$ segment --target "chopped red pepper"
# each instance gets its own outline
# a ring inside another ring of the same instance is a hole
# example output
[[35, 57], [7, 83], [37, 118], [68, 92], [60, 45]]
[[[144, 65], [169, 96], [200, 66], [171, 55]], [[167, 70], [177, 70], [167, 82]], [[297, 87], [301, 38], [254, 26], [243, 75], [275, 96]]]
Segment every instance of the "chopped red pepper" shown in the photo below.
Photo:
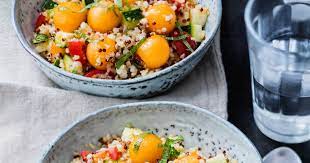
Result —
[[87, 64], [86, 51], [86, 46], [85, 42], [81, 41], [72, 41], [68, 42], [68, 44], [69, 52], [72, 57], [76, 55], [80, 57], [76, 60], [79, 61], [84, 65], [86, 62]]
[[40, 14], [37, 19], [35, 25], [35, 30], [36, 30], [42, 25], [47, 23], [46, 17], [44, 15]]
[[93, 152], [84, 150], [80, 152], [80, 156], [82, 157], [83, 161], [87, 162], [88, 160], [87, 159], [87, 155]]
[[93, 70], [92, 70], [86, 73], [85, 76], [86, 77], [95, 78], [96, 76], [97, 75], [106, 73], [104, 71], [95, 69]]
[[[191, 54], [191, 52], [183, 42], [183, 40], [175, 40], [177, 41], [172, 41], [172, 46], [174, 50], [175, 50], [178, 55], [186, 54], [187, 55]], [[189, 36], [185, 39], [189, 44], [192, 48], [192, 49], [196, 49], [197, 47], [197, 42], [191, 39], [190, 35], [187, 35]], [[180, 35], [180, 32], [176, 30], [173, 33], [172, 31], [172, 36], [175, 37], [176, 37]], [[183, 34], [188, 34], [184, 32], [183, 32]]]
[[109, 148], [108, 151], [109, 156], [111, 159], [116, 161], [117, 160], [121, 157], [121, 154], [116, 147], [111, 147], [113, 148]]

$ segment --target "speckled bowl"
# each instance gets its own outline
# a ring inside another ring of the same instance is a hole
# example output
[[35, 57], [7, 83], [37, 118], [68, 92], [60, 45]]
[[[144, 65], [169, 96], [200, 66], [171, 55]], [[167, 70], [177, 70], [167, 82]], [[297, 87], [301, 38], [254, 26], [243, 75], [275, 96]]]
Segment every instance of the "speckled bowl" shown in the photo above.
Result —
[[126, 124], [131, 123], [136, 127], [146, 130], [151, 130], [160, 135], [165, 135], [176, 134], [184, 136], [185, 140], [185, 145], [187, 148], [194, 147], [199, 147], [203, 150], [201, 152], [207, 157], [211, 155], [215, 155], [217, 151], [225, 151], [231, 156], [239, 161], [239, 163], [261, 163], [261, 156], [253, 145], [246, 136], [230, 123], [224, 120], [204, 109], [185, 104], [173, 102], [145, 102], [143, 103], [137, 103], [120, 105], [106, 108], [98, 111], [75, 123], [65, 131], [50, 145], [48, 150], [41, 159], [41, 163], [51, 163], [70, 162], [74, 152], [84, 149], [88, 149], [84, 144], [91, 143], [97, 144], [98, 138], [107, 134], [120, 134]]
[[12, 9], [13, 24], [20, 41], [26, 50], [30, 53], [34, 60], [39, 66], [40, 69], [52, 80], [62, 88], [80, 91], [91, 94], [103, 96], [126, 98], [143, 98], [152, 96], [158, 94], [167, 90], [173, 86], [191, 72], [206, 53], [218, 29], [220, 24], [222, 8], [221, 7], [221, 0], [201, 0], [201, 4], [208, 6], [210, 10], [210, 14], [206, 28], [206, 38], [195, 52], [185, 59], [172, 66], [150, 75], [133, 79], [125, 80], [113, 80], [93, 79], [67, 72], [54, 66], [47, 61], [36, 52], [30, 40], [32, 39], [33, 35], [34, 22], [38, 14], [39, 7], [43, 0], [13, 0], [13, 11]]

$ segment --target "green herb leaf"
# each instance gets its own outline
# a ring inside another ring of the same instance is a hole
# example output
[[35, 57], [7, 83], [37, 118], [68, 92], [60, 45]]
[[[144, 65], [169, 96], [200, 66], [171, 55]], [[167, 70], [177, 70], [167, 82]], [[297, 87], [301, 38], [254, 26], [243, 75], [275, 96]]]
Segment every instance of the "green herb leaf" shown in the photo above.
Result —
[[165, 39], [171, 41], [183, 40], [187, 38], [187, 35], [179, 35], [181, 36], [173, 37], [167, 37], [166, 35]]
[[142, 19], [144, 17], [142, 13], [142, 10], [139, 8], [130, 10], [126, 11], [123, 11], [122, 13], [126, 21], [134, 21]]
[[83, 0], [84, 5], [86, 6], [90, 4], [94, 3], [94, 0]]
[[45, 0], [41, 6], [41, 10], [45, 11], [46, 10], [55, 8], [58, 4], [52, 0]]
[[35, 38], [31, 41], [35, 44], [38, 44], [44, 42], [46, 42], [48, 40], [48, 36], [44, 34], [36, 34]]
[[99, 3], [96, 2], [91, 3], [87, 4], [84, 8], [77, 12], [82, 13], [93, 7], [94, 7]]
[[135, 54], [139, 47], [145, 42], [146, 38], [144, 38], [137, 43], [139, 44], [137, 44], [131, 48], [129, 52], [121, 56], [117, 62], [116, 61], [115, 67], [118, 69], [131, 57]]
[[189, 49], [187, 50], [190, 50], [191, 52], [195, 52], [194, 51], [190, 45], [187, 40], [183, 40], [184, 45]]
[[60, 63], [60, 59], [56, 59], [53, 64], [54, 65], [58, 67], [59, 67]]
[[178, 137], [171, 138], [167, 138], [167, 139], [164, 145], [163, 153], [162, 158], [159, 162], [160, 163], [166, 163], [169, 161], [167, 160], [173, 159], [179, 156], [180, 152], [175, 149], [174, 146], [175, 144], [180, 143], [184, 141], [184, 138], [181, 136], [176, 136]]
[[[186, 46], [189, 51], [194, 52], [194, 51], [190, 45], [187, 40], [183, 40], [184, 45]], [[182, 34], [183, 33], [183, 29], [182, 29], [180, 24], [178, 23], [180, 22], [176, 22], [176, 26], [179, 30]]]
[[134, 145], [134, 151], [137, 152], [138, 152], [141, 144], [143, 140], [143, 138], [139, 138], [139, 140], [138, 138]]

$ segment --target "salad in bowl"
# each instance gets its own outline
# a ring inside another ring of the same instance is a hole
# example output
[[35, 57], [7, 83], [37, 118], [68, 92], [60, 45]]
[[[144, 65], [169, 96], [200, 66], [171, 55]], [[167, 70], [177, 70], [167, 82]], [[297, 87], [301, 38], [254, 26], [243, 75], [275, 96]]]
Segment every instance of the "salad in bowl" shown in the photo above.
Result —
[[183, 142], [184, 140], [183, 136], [176, 135], [164, 136], [160, 137], [151, 131], [142, 131], [141, 129], [132, 127], [126, 127], [123, 131], [121, 136], [113, 135], [107, 135], [103, 137], [98, 140], [99, 144], [97, 147], [93, 144], [89, 144], [94, 150], [83, 150], [74, 155], [71, 163], [111, 163], [115, 162], [122, 163], [191, 163], [239, 163], [236, 159], [231, 158], [225, 151], [218, 151], [216, 155], [206, 157], [206, 155], [203, 155], [201, 151], [201, 147], [196, 147], [188, 149], [184, 148]]
[[36, 19], [32, 42], [35, 46], [35, 50], [49, 62], [55, 66], [68, 72], [92, 78], [119, 80], [130, 79], [148, 75], [163, 69], [172, 65], [191, 55], [203, 40], [205, 40], [205, 28], [209, 13], [209, 9], [201, 5], [195, 0], [165, 0], [161, 1], [155, 0], [64, 0], [45, 0], [41, 7], [41, 11]]

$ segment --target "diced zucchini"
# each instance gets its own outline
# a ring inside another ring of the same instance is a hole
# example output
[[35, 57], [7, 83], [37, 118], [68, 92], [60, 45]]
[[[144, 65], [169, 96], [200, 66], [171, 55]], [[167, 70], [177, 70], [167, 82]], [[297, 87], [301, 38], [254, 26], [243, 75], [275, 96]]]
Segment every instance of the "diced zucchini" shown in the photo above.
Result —
[[199, 5], [196, 6], [196, 7], [190, 10], [190, 18], [191, 24], [204, 26], [207, 20], [209, 13], [208, 9]]
[[67, 45], [67, 41], [70, 39], [74, 38], [74, 34], [72, 33], [68, 33], [60, 31], [61, 32], [57, 32], [55, 38], [55, 42], [56, 46], [63, 48], [65, 48]]
[[48, 9], [50, 10], [46, 10], [47, 15], [48, 19], [52, 19], [54, 15], [55, 11], [54, 13], [54, 9]]
[[141, 19], [143, 18], [142, 11], [140, 8], [136, 8], [138, 9], [133, 9], [126, 11], [124, 11], [122, 12], [123, 16], [122, 24], [128, 28], [126, 29], [131, 29], [135, 28]]
[[66, 55], [65, 54], [63, 59], [64, 65], [64, 67], [65, 71], [66, 71], [77, 74], [82, 74], [83, 72], [83, 68], [81, 63], [77, 61], [74, 61], [70, 56]]
[[221, 154], [217, 155], [217, 156], [206, 160], [206, 163], [227, 163], [227, 158], [222, 154]]
[[191, 29], [190, 27], [191, 31], [191, 35], [194, 41], [195, 40], [196, 42], [200, 42], [204, 39], [205, 35], [205, 31], [203, 30], [202, 29], [202, 25], [191, 24]]
[[49, 50], [50, 45], [50, 41], [47, 41], [42, 43], [36, 44], [36, 47], [35, 48], [38, 53], [44, 52]]
[[114, 3], [120, 8], [122, 8], [123, 7], [122, 0], [114, 0]]

